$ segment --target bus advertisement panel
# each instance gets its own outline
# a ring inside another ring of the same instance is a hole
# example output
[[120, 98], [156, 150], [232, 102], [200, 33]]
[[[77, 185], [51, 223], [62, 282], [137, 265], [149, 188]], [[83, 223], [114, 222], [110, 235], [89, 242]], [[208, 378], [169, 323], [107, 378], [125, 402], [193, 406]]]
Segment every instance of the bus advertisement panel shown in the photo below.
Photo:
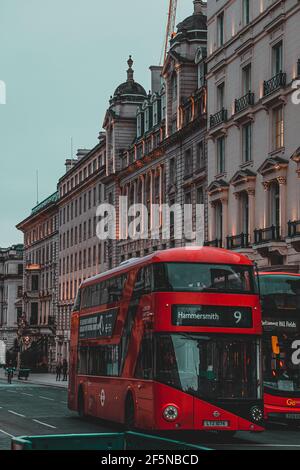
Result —
[[263, 342], [263, 364], [265, 399], [265, 419], [270, 420], [277, 420], [284, 421], [293, 426], [300, 425], [300, 275], [285, 273], [260, 273], [260, 287], [262, 302]]

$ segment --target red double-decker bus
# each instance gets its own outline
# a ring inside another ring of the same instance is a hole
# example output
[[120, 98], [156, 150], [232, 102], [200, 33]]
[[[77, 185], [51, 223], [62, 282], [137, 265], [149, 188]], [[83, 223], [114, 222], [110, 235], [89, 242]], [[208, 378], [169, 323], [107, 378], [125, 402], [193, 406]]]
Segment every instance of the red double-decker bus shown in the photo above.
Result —
[[265, 399], [265, 419], [271, 421], [283, 421], [294, 427], [300, 424], [300, 274], [295, 274], [279, 272], [263, 272], [259, 274], [262, 303], [263, 333], [263, 363]]
[[262, 431], [263, 409], [261, 366], [261, 311], [253, 265], [246, 256], [220, 249], [206, 247], [200, 248], [189, 247], [156, 252], [144, 258], [128, 262], [115, 269], [87, 280], [81, 285], [72, 317], [70, 359], [70, 374], [68, 400], [69, 408], [79, 411], [80, 415], [89, 415], [125, 424], [129, 428], [134, 427], [149, 430], [187, 430]]

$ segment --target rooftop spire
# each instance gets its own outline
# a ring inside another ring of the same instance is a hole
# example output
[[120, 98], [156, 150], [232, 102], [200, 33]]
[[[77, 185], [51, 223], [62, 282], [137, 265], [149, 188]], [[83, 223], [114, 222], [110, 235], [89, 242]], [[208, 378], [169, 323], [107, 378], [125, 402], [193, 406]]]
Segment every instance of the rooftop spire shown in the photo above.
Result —
[[193, 1], [194, 5], [194, 14], [203, 14], [203, 8], [205, 5], [203, 4], [205, 3], [200, 0], [195, 0]]
[[129, 67], [129, 69], [127, 71], [127, 82], [133, 82], [134, 80], [134, 70], [132, 69], [133, 63], [132, 56], [130, 55], [128, 60], [127, 63]]

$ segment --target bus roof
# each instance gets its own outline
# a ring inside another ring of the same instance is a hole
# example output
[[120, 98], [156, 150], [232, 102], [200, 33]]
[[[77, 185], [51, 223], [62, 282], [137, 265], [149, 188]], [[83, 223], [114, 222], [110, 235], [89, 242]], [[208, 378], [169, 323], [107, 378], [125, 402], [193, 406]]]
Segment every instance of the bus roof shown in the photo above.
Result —
[[253, 262], [249, 258], [242, 254], [220, 248], [206, 247], [198, 247], [193, 246], [189, 247], [176, 248], [153, 252], [148, 256], [140, 258], [136, 258], [113, 269], [89, 278], [82, 282], [81, 286], [87, 285], [101, 279], [109, 278], [115, 275], [124, 273], [129, 271], [133, 268], [147, 264], [162, 262], [180, 262], [221, 264], [242, 265], [253, 265]]

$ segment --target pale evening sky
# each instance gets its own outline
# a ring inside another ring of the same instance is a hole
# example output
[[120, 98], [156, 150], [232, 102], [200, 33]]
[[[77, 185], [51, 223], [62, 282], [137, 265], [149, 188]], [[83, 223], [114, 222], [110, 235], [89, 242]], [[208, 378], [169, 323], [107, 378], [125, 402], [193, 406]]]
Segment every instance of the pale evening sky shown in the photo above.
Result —
[[[110, 96], [118, 85], [126, 79], [127, 60], [130, 53], [134, 60], [135, 79], [149, 91], [150, 85], [150, 75], [148, 67], [159, 63], [165, 32], [169, 0], [0, 0], [0, 81], [6, 82], [7, 104], [0, 104], [0, 247], [22, 242], [22, 234], [15, 229], [15, 225], [29, 215], [36, 202], [36, 170], [39, 172], [39, 200], [43, 199], [55, 191], [58, 179], [63, 173], [65, 159], [70, 156], [72, 135], [75, 148], [91, 148], [96, 144]], [[193, 12], [193, 0], [178, 0], [177, 23]]]

